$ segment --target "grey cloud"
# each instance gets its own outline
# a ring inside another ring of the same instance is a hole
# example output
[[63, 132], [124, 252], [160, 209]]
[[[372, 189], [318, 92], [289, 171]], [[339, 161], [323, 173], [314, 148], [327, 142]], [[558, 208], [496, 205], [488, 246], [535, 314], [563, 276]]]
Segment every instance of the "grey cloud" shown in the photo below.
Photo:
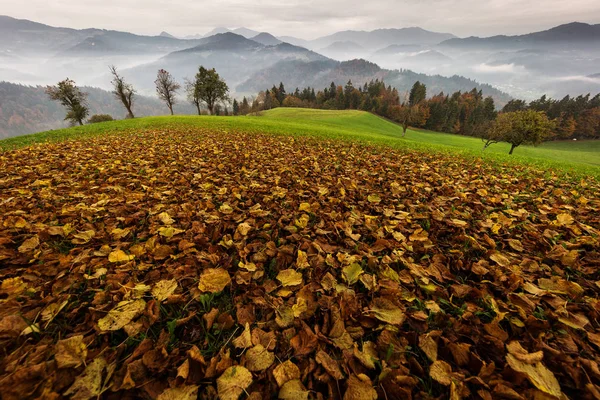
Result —
[[454, 33], [460, 36], [526, 33], [573, 21], [600, 23], [600, 8], [596, 0], [547, 0], [542, 3], [529, 0], [423, 0], [416, 2], [412, 0], [364, 0], [358, 1], [328, 0], [256, 0], [252, 1], [230, 0], [213, 1], [173, 0], [56, 0], [50, 2], [46, 0], [0, 0], [0, 13], [19, 18], [25, 18], [53, 25], [80, 28], [93, 27], [131, 31], [143, 34], [156, 34], [163, 30], [179, 35], [204, 33], [217, 26], [237, 27], [242, 26], [279, 35], [293, 35], [306, 38], [313, 38], [346, 29], [367, 30], [396, 27], [419, 26], [433, 31]]

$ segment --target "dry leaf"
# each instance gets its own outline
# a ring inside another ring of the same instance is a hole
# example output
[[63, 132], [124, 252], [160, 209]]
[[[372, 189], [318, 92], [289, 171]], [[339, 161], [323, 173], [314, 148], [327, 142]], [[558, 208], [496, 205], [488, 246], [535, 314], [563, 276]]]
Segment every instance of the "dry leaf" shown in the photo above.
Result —
[[198, 287], [201, 291], [205, 292], [216, 293], [223, 291], [227, 285], [231, 283], [231, 279], [228, 272], [221, 268], [214, 269], [210, 268], [203, 271], [200, 277], [200, 281]]
[[223, 373], [217, 380], [217, 387], [219, 398], [222, 400], [237, 400], [252, 383], [252, 373], [242, 366], [233, 366], [226, 369]]

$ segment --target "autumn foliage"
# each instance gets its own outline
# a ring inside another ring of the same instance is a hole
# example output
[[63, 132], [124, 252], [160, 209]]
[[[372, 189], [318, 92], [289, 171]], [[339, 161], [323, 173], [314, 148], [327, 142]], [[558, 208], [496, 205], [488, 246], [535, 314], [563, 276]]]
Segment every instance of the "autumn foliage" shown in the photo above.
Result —
[[182, 128], [140, 132], [36, 146], [0, 153], [0, 392], [3, 399], [60, 398], [256, 399], [277, 397], [285, 399], [566, 398], [596, 398], [600, 393], [599, 271], [600, 185], [594, 181], [556, 179], [550, 173], [517, 166], [503, 166], [447, 155], [360, 145], [347, 142]]

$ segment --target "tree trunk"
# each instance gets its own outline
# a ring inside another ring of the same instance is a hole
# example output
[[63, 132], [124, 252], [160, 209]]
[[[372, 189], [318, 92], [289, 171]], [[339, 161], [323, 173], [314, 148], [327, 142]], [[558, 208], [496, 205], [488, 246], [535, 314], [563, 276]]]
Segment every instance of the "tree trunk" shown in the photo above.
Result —
[[199, 117], [201, 114], [201, 112], [199, 103], [196, 103], [196, 105]]
[[85, 125], [84, 124], [82, 120], [81, 119], [79, 120], [78, 121], [80, 125], [81, 126]]
[[174, 114], [173, 107], [171, 106], [169, 106], [170, 112], [173, 117]]
[[401, 137], [405, 137], [407, 129], [408, 129], [408, 125], [406, 124], [404, 124], [403, 127], [403, 136]]
[[511, 148], [509, 152], [509, 155], [512, 155], [514, 150], [518, 145], [513, 144], [512, 143]]

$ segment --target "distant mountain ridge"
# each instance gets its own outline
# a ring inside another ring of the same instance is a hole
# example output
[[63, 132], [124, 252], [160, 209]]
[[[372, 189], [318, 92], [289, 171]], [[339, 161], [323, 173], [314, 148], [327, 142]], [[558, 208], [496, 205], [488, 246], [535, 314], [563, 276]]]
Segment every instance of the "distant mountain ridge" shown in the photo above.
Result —
[[585, 23], [573, 22], [574, 23], [563, 24], [547, 30], [521, 35], [508, 36], [506, 35], [499, 35], [488, 37], [478, 37], [474, 36], [466, 38], [454, 38], [444, 41], [440, 45], [444, 47], [483, 48], [499, 47], [510, 48], [526, 48], [532, 46], [564, 45], [568, 46], [583, 45], [587, 45], [591, 44], [596, 45], [600, 44], [600, 24], [593, 25]]

